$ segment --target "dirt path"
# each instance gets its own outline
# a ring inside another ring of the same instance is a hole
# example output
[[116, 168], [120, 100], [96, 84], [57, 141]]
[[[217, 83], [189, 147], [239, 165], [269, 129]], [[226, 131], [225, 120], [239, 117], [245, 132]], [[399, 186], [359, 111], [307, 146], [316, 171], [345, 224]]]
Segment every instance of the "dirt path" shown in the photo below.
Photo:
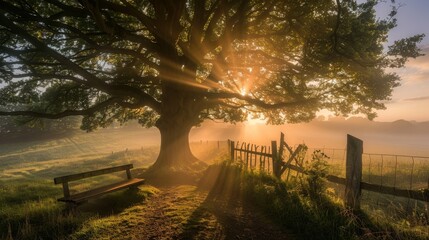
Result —
[[141, 220], [139, 224], [133, 228], [129, 228], [123, 234], [128, 236], [132, 239], [294, 239], [293, 235], [273, 224], [262, 214], [249, 206], [245, 206], [239, 201], [213, 199], [208, 196], [208, 192], [198, 190], [193, 186], [177, 186], [179, 187], [160, 188], [160, 192], [149, 199], [143, 204], [147, 205], [138, 212], [134, 212]]

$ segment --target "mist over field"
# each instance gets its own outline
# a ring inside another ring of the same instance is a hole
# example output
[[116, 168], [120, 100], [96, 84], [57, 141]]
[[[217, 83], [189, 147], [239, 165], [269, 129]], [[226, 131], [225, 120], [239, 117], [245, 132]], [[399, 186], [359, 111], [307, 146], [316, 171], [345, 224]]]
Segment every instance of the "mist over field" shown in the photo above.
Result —
[[[252, 143], [262, 145], [269, 145], [272, 140], [279, 140], [280, 132], [284, 132], [286, 141], [291, 146], [304, 143], [310, 148], [344, 149], [346, 145], [346, 133], [364, 140], [364, 152], [429, 156], [429, 122], [416, 122], [401, 120], [390, 122], [378, 122], [356, 117], [347, 119], [340, 117], [327, 119], [319, 118], [308, 123], [277, 125], [266, 125], [260, 121], [256, 121], [234, 124], [219, 123], [208, 121], [192, 129], [190, 135], [190, 142], [211, 141], [225, 141], [229, 139], [236, 141]], [[126, 149], [137, 149], [149, 146], [157, 146], [161, 143], [159, 131], [155, 128], [146, 129], [135, 123], [132, 123], [122, 127], [118, 126], [105, 129], [100, 129], [89, 133], [79, 130], [74, 130], [72, 135], [48, 135], [38, 134], [37, 138], [50, 138], [68, 142], [76, 148], [80, 148], [83, 152], [87, 150], [96, 153], [119, 151]], [[31, 147], [34, 135], [22, 135], [17, 138], [11, 134], [2, 134], [0, 141], [0, 152], [18, 142], [22, 142]], [[98, 139], [97, 144], [91, 144], [91, 149], [78, 143], [73, 143], [76, 138]]]
[[340, 117], [335, 117], [328, 120], [321, 118], [315, 120], [309, 123], [290, 124], [275, 126], [248, 122], [235, 125], [209, 122], [204, 123], [201, 127], [193, 129], [191, 133], [191, 141], [229, 139], [244, 142], [242, 141], [265, 145], [269, 145], [271, 140], [279, 140], [280, 132], [285, 133], [285, 138], [289, 145], [293, 146], [304, 142], [309, 148], [333, 148], [344, 149], [346, 146], [346, 134], [350, 134], [363, 140], [364, 142], [364, 152], [373, 153], [382, 153], [401, 154], [429, 156], [429, 122], [412, 122], [401, 120], [390, 122], [382, 122], [370, 121], [363, 118], [355, 117], [347, 119]]

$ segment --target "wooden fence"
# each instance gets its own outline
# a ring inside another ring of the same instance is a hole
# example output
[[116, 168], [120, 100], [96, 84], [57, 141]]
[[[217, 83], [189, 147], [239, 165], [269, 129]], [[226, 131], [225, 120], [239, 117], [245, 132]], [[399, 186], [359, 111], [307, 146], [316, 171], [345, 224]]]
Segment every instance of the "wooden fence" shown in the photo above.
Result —
[[[256, 170], [269, 173], [280, 179], [287, 169], [288, 171], [286, 179], [288, 179], [290, 169], [302, 174], [307, 174], [302, 162], [304, 156], [307, 150], [306, 145], [299, 145], [294, 149], [285, 142], [283, 133], [281, 133], [279, 146], [276, 141], [272, 141], [270, 146], [258, 146], [254, 144], [236, 142], [228, 140], [231, 161], [240, 164], [244, 169]], [[347, 135], [346, 166], [346, 176], [345, 178], [327, 174], [326, 179], [331, 182], [339, 184], [345, 185], [345, 205], [353, 209], [360, 209], [361, 190], [365, 190], [385, 194], [409, 198], [422, 201], [429, 202], [429, 189], [414, 190], [408, 189], [403, 189], [364, 182], [362, 180], [362, 165], [363, 141], [350, 135]], [[286, 150], [289, 154], [287, 160], [283, 157]]]

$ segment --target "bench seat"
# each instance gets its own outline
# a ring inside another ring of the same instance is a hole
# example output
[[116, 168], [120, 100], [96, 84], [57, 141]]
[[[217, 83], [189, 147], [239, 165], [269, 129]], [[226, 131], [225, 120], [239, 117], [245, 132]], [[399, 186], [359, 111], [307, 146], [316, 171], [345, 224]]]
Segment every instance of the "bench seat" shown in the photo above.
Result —
[[144, 183], [145, 181], [144, 179], [134, 178], [126, 180], [120, 182], [104, 186], [75, 194], [68, 197], [63, 197], [58, 199], [58, 202], [59, 201], [78, 204], [86, 201], [91, 198], [95, 198], [108, 193], [131, 187], [140, 185]]

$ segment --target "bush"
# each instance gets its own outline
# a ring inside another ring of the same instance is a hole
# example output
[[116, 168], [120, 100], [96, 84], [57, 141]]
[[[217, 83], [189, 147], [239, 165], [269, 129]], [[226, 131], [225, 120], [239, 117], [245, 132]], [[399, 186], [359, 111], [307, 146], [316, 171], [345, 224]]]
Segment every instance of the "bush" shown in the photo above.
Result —
[[303, 189], [312, 199], [320, 199], [326, 191], [326, 177], [328, 173], [328, 165], [327, 160], [329, 158], [325, 153], [320, 150], [315, 150], [312, 154], [312, 158], [310, 162], [306, 161], [306, 167], [305, 171], [306, 175], [304, 176], [305, 180], [305, 184], [301, 184]]

